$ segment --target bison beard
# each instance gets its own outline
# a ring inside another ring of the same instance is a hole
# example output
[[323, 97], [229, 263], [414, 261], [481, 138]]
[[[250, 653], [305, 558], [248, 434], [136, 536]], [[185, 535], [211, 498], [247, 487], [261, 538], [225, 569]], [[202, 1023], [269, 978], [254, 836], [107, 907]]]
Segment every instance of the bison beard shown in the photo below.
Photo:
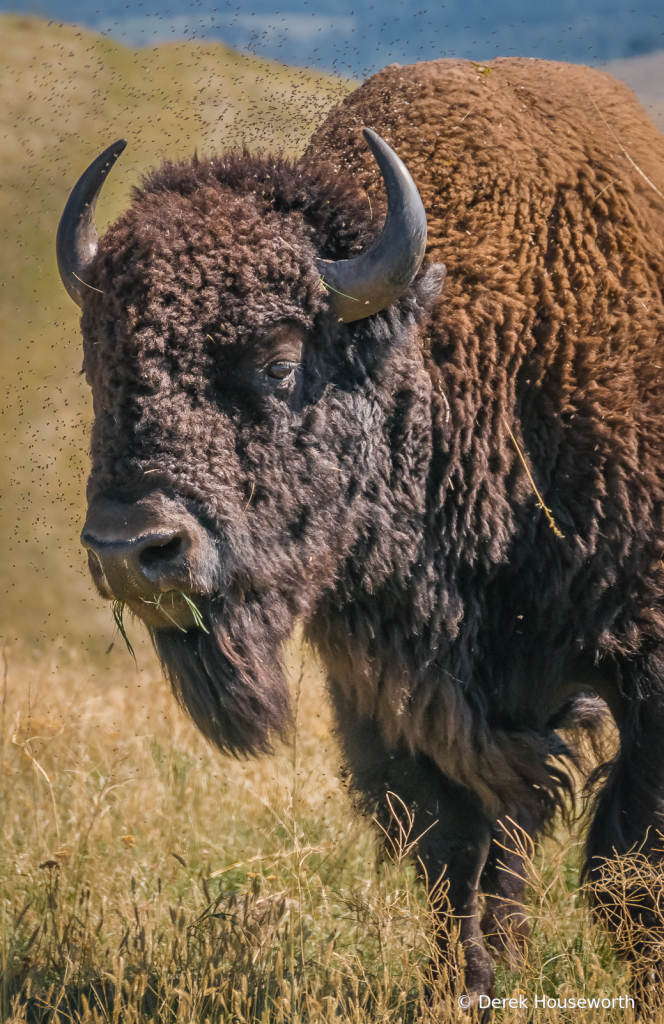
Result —
[[206, 616], [207, 629], [171, 630], [162, 629], [151, 631], [154, 647], [177, 700], [206, 738], [223, 752], [237, 756], [247, 756], [271, 752], [273, 738], [285, 736], [291, 722], [288, 688], [276, 653], [278, 647], [270, 637], [270, 630], [260, 615], [246, 610], [232, 628], [211, 604]]

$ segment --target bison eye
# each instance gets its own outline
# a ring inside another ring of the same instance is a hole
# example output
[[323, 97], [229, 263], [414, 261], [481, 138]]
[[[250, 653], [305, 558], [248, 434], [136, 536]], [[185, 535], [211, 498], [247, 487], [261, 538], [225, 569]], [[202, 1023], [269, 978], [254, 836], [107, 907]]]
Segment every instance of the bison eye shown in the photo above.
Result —
[[280, 381], [284, 381], [289, 379], [293, 376], [296, 366], [295, 362], [283, 361], [277, 361], [266, 366], [266, 374], [272, 379]]

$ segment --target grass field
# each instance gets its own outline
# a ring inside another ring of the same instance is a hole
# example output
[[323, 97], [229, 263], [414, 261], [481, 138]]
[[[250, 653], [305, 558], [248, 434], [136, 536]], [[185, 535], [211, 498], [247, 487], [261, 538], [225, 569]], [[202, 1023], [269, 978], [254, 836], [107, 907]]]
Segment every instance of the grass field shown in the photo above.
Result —
[[[294, 743], [257, 762], [239, 762], [214, 755], [179, 711], [148, 659], [139, 657], [139, 671], [126, 653], [124, 671], [115, 670], [111, 679], [64, 657], [59, 665], [8, 663], [3, 704], [2, 797], [2, 883], [3, 1019], [109, 1021], [398, 1021], [468, 1019], [456, 1006], [456, 993], [446, 992], [432, 1002], [424, 998], [432, 923], [412, 866], [396, 852], [380, 856], [371, 824], [354, 814], [338, 776], [337, 758], [317, 668], [294, 643], [286, 657], [298, 714]], [[602, 933], [591, 921], [578, 885], [579, 838], [560, 832], [528, 855], [533, 938], [527, 959], [516, 972], [498, 968], [498, 996], [524, 997], [533, 1008], [535, 997], [614, 999], [615, 1007], [575, 1011], [568, 1019], [591, 1022], [634, 1019], [617, 1001], [626, 995], [627, 976]], [[562, 1020], [560, 1009], [538, 1008], [534, 1016], [508, 1007], [498, 1015], [505, 1020]]]
[[[411, 864], [398, 851], [381, 855], [371, 823], [355, 815], [342, 784], [319, 671], [294, 642], [286, 656], [299, 723], [291, 744], [257, 762], [235, 762], [212, 753], [174, 704], [138, 626], [128, 624], [139, 662], [136, 668], [113, 630], [110, 609], [94, 597], [78, 542], [87, 469], [88, 391], [81, 379], [77, 313], [57, 278], [53, 247], [58, 217], [70, 187], [89, 160], [115, 137], [131, 140], [99, 204], [99, 229], [117, 214], [142, 170], [163, 158], [243, 144], [298, 151], [327, 108], [351, 87], [348, 83], [260, 61], [215, 45], [180, 43], [135, 52], [76, 28], [0, 15], [0, 316], [2, 320], [0, 534], [4, 542], [0, 570], [1, 729], [0, 734], [0, 1015], [3, 1020], [56, 1021], [408, 1022], [465, 1019], [451, 990], [425, 997], [433, 922]], [[497, 1011], [504, 1021], [630, 1021], [633, 1015], [617, 1004], [626, 995], [627, 973], [588, 913], [578, 879], [581, 837], [561, 827], [541, 848], [527, 851], [533, 944], [518, 970], [498, 969], [498, 995], [527, 1000], [530, 1008]], [[544, 998], [612, 1000], [615, 1006], [569, 1010], [534, 1004]]]

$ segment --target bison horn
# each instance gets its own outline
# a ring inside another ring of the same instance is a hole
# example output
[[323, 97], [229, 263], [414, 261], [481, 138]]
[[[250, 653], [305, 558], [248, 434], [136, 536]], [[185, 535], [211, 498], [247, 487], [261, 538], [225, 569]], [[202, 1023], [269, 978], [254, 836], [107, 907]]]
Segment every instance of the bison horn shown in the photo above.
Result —
[[364, 128], [363, 135], [379, 166], [387, 190], [388, 206], [386, 218], [381, 233], [371, 248], [355, 259], [332, 262], [320, 259], [316, 261], [324, 285], [330, 290], [333, 312], [341, 321], [350, 322], [367, 317], [389, 306], [403, 294], [415, 277], [424, 259], [427, 236], [426, 214], [417, 188], [404, 164], [389, 146], [373, 131]]
[[85, 290], [89, 287], [83, 279], [83, 273], [96, 254], [98, 245], [98, 237], [94, 221], [96, 203], [108, 172], [127, 145], [126, 140], [118, 140], [97, 157], [78, 180], [67, 201], [57, 230], [56, 249], [58, 266], [63, 283], [70, 296], [79, 306], [83, 305]]

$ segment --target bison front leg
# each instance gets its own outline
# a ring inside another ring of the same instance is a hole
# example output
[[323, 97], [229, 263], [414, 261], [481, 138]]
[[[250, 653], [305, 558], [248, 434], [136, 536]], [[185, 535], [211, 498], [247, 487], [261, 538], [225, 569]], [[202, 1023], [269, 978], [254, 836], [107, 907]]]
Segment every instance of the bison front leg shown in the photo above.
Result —
[[469, 993], [492, 995], [494, 976], [491, 958], [485, 948], [479, 922], [479, 885], [491, 842], [491, 826], [476, 795], [446, 778], [428, 757], [414, 755], [404, 748], [388, 748], [372, 718], [338, 715], [338, 730], [349, 780], [363, 810], [375, 817], [387, 839], [387, 847], [397, 850], [412, 846], [421, 873], [427, 883], [438, 924], [436, 937], [438, 953], [431, 965], [435, 975], [456, 985], [457, 961], [455, 944], [449, 940], [457, 933], [463, 954], [466, 988]]
[[620, 749], [597, 801], [595, 816], [588, 836], [586, 869], [597, 914], [613, 934], [621, 955], [632, 964], [633, 992], [642, 1004], [664, 1003], [664, 649], [658, 648], [646, 656], [637, 657], [621, 666], [623, 702], [619, 719]]
[[498, 828], [494, 835], [490, 851], [481, 881], [482, 890], [485, 895], [485, 910], [481, 922], [481, 928], [487, 942], [496, 956], [514, 969], [521, 967], [527, 951], [529, 938], [529, 927], [525, 904], [525, 892], [526, 878], [524, 848], [525, 830], [517, 827], [512, 831]]

